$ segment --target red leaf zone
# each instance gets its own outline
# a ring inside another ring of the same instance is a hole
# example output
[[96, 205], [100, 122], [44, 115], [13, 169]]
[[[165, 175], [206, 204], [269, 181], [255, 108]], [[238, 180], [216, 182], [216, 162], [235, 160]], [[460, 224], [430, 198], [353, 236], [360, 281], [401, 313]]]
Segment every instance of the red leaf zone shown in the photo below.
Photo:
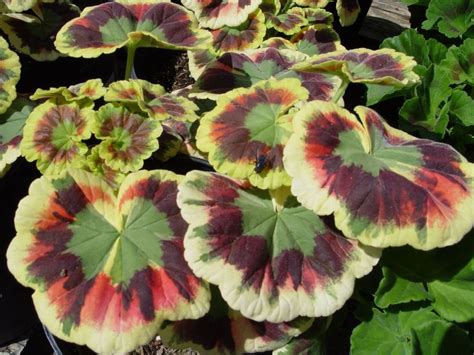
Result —
[[164, 95], [156, 98], [156, 101], [152, 101], [146, 104], [150, 108], [153, 112], [153, 113], [162, 115], [167, 114], [171, 117], [181, 117], [187, 112], [183, 108], [181, 104], [174, 98], [170, 95]]
[[37, 151], [47, 156], [52, 162], [65, 161], [71, 161], [77, 154], [77, 146], [73, 145], [70, 149], [66, 150], [61, 149], [53, 143], [53, 137], [54, 131], [59, 125], [63, 125], [66, 121], [70, 121], [76, 129], [75, 133], [77, 136], [81, 136], [86, 126], [86, 121], [84, 117], [82, 117], [79, 108], [75, 109], [66, 105], [59, 105], [61, 106], [52, 107], [38, 122], [33, 138], [33, 143]]
[[228, 160], [235, 162], [240, 161], [253, 164], [259, 155], [265, 154], [267, 162], [271, 168], [282, 168], [283, 144], [277, 144], [272, 147], [260, 141], [252, 140], [250, 130], [244, 126], [246, 121], [259, 119], [259, 117], [250, 117], [249, 112], [257, 106], [262, 104], [267, 105], [290, 106], [299, 99], [288, 89], [256, 88], [254, 92], [239, 96], [230, 103], [226, 104], [226, 109], [213, 121], [211, 131], [212, 137], [219, 150], [221, 150]]
[[207, 17], [214, 18], [226, 16], [234, 16], [236, 11], [243, 9], [247, 6], [251, 4], [251, 0], [239, 0], [236, 2], [233, 0], [226, 1], [216, 0], [199, 0], [195, 2], [197, 2], [202, 10], [201, 17]]
[[[312, 64], [317, 64], [327, 62], [332, 60], [337, 61], [331, 65], [333, 66], [326, 66], [324, 67], [331, 71], [337, 71], [340, 66], [340, 61], [351, 63], [358, 65], [363, 65], [373, 71], [375, 78], [379, 78], [389, 76], [393, 77], [401, 81], [404, 79], [403, 69], [403, 65], [388, 54], [383, 54], [375, 53], [373, 54], [364, 52], [360, 53], [349, 51], [339, 55], [325, 57], [319, 60], [315, 60]], [[354, 75], [354, 79], [359, 79], [358, 74]], [[361, 77], [365, 77], [364, 72]]]
[[382, 225], [391, 222], [400, 227], [414, 225], [419, 229], [433, 226], [433, 223], [442, 221], [447, 225], [450, 221], [457, 203], [467, 197], [469, 192], [463, 173], [459, 166], [459, 154], [448, 145], [421, 139], [406, 140], [390, 134], [383, 126], [375, 113], [368, 114], [367, 123], [371, 136], [377, 129], [382, 136], [384, 145], [395, 147], [415, 147], [421, 154], [423, 162], [421, 167], [414, 167], [416, 178], [413, 182], [406, 177], [391, 171], [389, 167], [381, 169], [378, 176], [374, 176], [357, 165], [344, 165], [342, 158], [334, 153], [340, 142], [339, 134], [356, 128], [357, 124], [340, 117], [337, 113], [328, 113], [311, 120], [307, 127], [305, 159], [313, 167], [314, 178], [322, 186], [328, 189], [329, 193], [342, 200], [355, 218], [365, 218], [374, 223]]
[[261, 25], [260, 18], [255, 14], [259, 13], [257, 12], [248, 16], [247, 27], [238, 31], [238, 33], [230, 32], [232, 28], [223, 27], [225, 28], [210, 31], [213, 39], [213, 47], [221, 52], [242, 51], [249, 48], [256, 39], [259, 33], [259, 26]]
[[22, 139], [22, 135], [13, 137], [10, 141], [6, 142], [1, 142], [1, 140], [2, 138], [0, 134], [0, 154], [1, 154], [5, 153], [8, 149], [10, 147], [18, 147]]
[[130, 135], [130, 143], [121, 147], [114, 144], [108, 144], [108, 150], [112, 155], [114, 160], [121, 160], [127, 162], [131, 161], [138, 156], [143, 154], [147, 150], [149, 149], [150, 140], [151, 124], [143, 117], [137, 114], [134, 114], [125, 109], [122, 114], [115, 114], [108, 117], [101, 123], [100, 130], [100, 135], [103, 137], [112, 137], [114, 131], [118, 126], [128, 131]]
[[70, 26], [69, 30], [70, 36], [69, 40], [71, 45], [81, 48], [91, 48], [113, 47], [121, 43], [126, 37], [122, 38], [116, 43], [105, 43], [100, 29], [110, 21], [118, 21], [123, 17], [135, 24], [135, 30], [140, 22], [144, 22], [149, 20], [156, 26], [160, 28], [167, 41], [177, 45], [192, 46], [196, 40], [190, 29], [191, 20], [185, 11], [180, 6], [170, 3], [156, 3], [158, 4], [146, 3], [129, 5], [113, 2], [108, 2], [97, 6], [84, 16], [79, 18]]
[[263, 288], [277, 298], [281, 290], [302, 288], [309, 293], [313, 292], [315, 288], [322, 287], [333, 279], [341, 276], [344, 271], [344, 266], [353, 248], [352, 244], [344, 238], [335, 234], [328, 229], [320, 234], [313, 236], [315, 244], [312, 255], [306, 256], [298, 249], [288, 249], [277, 255], [271, 255], [267, 237], [262, 235], [245, 235], [243, 228], [243, 216], [240, 208], [232, 202], [239, 196], [235, 186], [219, 177], [215, 176], [208, 183], [205, 193], [209, 199], [207, 212], [209, 217], [207, 229], [210, 237], [209, 244], [211, 257], [219, 257], [242, 272], [242, 281], [245, 286], [252, 287], [257, 290]]
[[73, 237], [73, 231], [68, 226], [74, 222], [76, 215], [87, 207], [90, 202], [89, 198], [96, 199], [105, 197], [94, 188], [84, 189], [73, 183], [62, 188], [50, 198], [40, 221], [34, 227], [34, 243], [26, 260], [31, 278], [37, 283], [43, 284], [49, 299], [63, 325], [63, 331], [69, 335], [72, 327], [88, 325], [98, 329], [105, 329], [117, 332], [125, 332], [135, 326], [155, 320], [155, 312], [176, 307], [179, 301], [194, 299], [200, 286], [199, 282], [193, 275], [183, 257], [183, 235], [188, 224], [181, 218], [176, 202], [176, 183], [167, 181], [162, 183], [153, 180], [140, 182], [136, 188], [130, 191], [128, 197], [139, 192], [141, 197], [150, 198], [157, 209], [169, 215], [171, 228], [177, 233], [175, 239], [162, 242], [163, 254], [163, 268], [149, 266], [139, 271], [125, 284], [113, 284], [109, 276], [100, 271], [91, 278], [86, 278], [80, 258], [69, 251], [68, 244]]
[[[288, 326], [284, 323], [258, 322], [235, 315], [232, 320], [227, 314], [216, 316], [210, 312], [205, 316], [197, 320], [185, 320], [172, 323], [174, 335], [182, 342], [198, 344], [205, 350], [211, 351], [212, 350], [222, 353], [241, 353], [244, 349], [244, 342], [249, 339], [259, 337], [264, 342], [271, 342], [278, 341], [287, 335], [284, 330]], [[245, 328], [245, 335], [241, 332]]]

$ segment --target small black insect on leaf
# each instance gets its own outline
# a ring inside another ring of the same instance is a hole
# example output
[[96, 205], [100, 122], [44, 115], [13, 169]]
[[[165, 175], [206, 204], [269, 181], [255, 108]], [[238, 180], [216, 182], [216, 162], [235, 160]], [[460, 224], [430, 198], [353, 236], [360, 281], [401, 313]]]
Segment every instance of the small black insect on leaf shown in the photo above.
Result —
[[267, 166], [267, 156], [264, 154], [260, 154], [256, 156], [254, 171], [257, 173], [261, 173]]

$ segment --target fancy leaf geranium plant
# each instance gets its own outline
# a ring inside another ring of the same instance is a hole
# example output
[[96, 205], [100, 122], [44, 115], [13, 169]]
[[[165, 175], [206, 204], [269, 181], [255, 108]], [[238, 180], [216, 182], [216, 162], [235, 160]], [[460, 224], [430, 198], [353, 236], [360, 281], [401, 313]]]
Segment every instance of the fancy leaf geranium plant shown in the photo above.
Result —
[[[461, 46], [451, 48], [441, 60], [439, 43], [418, 51], [408, 44], [428, 42], [413, 30], [375, 50], [364, 48], [346, 49], [331, 23], [337, 16], [342, 25], [353, 25], [361, 8], [358, 1], [337, 1], [331, 14], [328, 0], [185, 1], [181, 4], [162, 0], [119, 0], [86, 6], [65, 0], [46, 1], [8, 1], [2, 11], [0, 25], [8, 39], [0, 38], [0, 181], [11, 184], [25, 160], [34, 164], [42, 176], [31, 180], [27, 196], [18, 196], [11, 241], [6, 252], [8, 269], [21, 284], [34, 290], [32, 301], [47, 332], [65, 341], [86, 346], [98, 353], [116, 354], [131, 352], [159, 337], [164, 347], [193, 349], [203, 354], [233, 354], [269, 352], [276, 354], [385, 354], [440, 354], [451, 348], [457, 354], [472, 354], [474, 267], [474, 164], [447, 143], [403, 131], [397, 124], [399, 109], [402, 118], [431, 110], [428, 121], [444, 114], [436, 110], [443, 98], [430, 107], [420, 94], [441, 76], [453, 82], [448, 112], [468, 126], [472, 96], [472, 39], [464, 38]], [[28, 74], [53, 60], [70, 72], [97, 65], [102, 74], [81, 77], [80, 82], [63, 76], [48, 86], [20, 75], [20, 61]], [[446, 31], [445, 18], [434, 1], [425, 27]], [[29, 44], [26, 34], [44, 22], [48, 41]], [[393, 110], [382, 105], [384, 99], [420, 93]], [[159, 79], [171, 57], [174, 83]], [[366, 87], [364, 97], [353, 97], [353, 87]], [[419, 126], [427, 117], [407, 120]]]

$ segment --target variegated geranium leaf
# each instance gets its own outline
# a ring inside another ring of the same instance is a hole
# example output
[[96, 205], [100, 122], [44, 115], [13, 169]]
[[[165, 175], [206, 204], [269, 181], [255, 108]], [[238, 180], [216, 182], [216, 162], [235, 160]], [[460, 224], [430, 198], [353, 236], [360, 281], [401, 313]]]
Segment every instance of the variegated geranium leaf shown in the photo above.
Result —
[[93, 128], [93, 131], [96, 137], [102, 140], [99, 146], [99, 155], [106, 163], [110, 167], [115, 170], [119, 170], [124, 173], [139, 170], [143, 165], [143, 161], [151, 156], [154, 151], [158, 149], [158, 138], [162, 132], [162, 128], [160, 122], [130, 111], [125, 107], [108, 104], [101, 107], [97, 113], [97, 118]]
[[262, 1], [263, 0], [250, 0], [246, 1], [232, 0], [220, 0], [209, 2], [211, 1], [197, 0], [183, 0], [182, 4], [186, 7], [194, 11], [198, 19], [201, 26], [212, 29], [218, 29], [225, 26], [236, 27], [245, 22], [250, 14], [256, 10]]
[[134, 103], [138, 105], [138, 102], [142, 101], [162, 95], [166, 93], [164, 87], [158, 84], [154, 84], [142, 79], [131, 79], [127, 80], [123, 80], [114, 82], [110, 84], [103, 99], [108, 102], [113, 102]]
[[3, 114], [0, 114], [0, 176], [2, 176], [10, 165], [21, 155], [20, 148], [20, 144], [23, 134], [23, 129], [25, 122], [32, 110], [34, 105], [31, 101], [21, 98], [17, 98], [12, 104]]
[[7, 10], [13, 12], [21, 12], [29, 10], [35, 6], [38, 2], [38, 0], [3, 0], [3, 3]]
[[20, 63], [18, 55], [9, 49], [7, 41], [2, 37], [0, 37], [0, 114], [6, 111], [16, 97], [16, 85], [20, 77]]
[[297, 50], [309, 56], [331, 52], [339, 50], [345, 50], [345, 48], [341, 45], [339, 36], [333, 29], [324, 25], [317, 26], [311, 26], [304, 29], [304, 30], [292, 37], [292, 42], [295, 43], [296, 50]]
[[200, 108], [193, 102], [186, 98], [171, 93], [151, 98], [146, 101], [139, 103], [140, 108], [145, 112], [147, 112], [149, 116], [155, 119], [160, 120], [173, 119], [179, 121], [186, 121], [191, 122], [195, 121], [199, 118], [196, 112]]
[[280, 50], [273, 48], [264, 48], [242, 53], [227, 53], [223, 55], [215, 61], [208, 65], [193, 87], [190, 95], [202, 98], [215, 98], [233, 89], [241, 87], [248, 87], [262, 80], [268, 79], [272, 77], [279, 78], [284, 78], [293, 77], [300, 80], [301, 84], [309, 91], [311, 99], [331, 100], [333, 96], [341, 85], [341, 79], [337, 76], [332, 74], [308, 72], [298, 72], [290, 70], [290, 67], [299, 62], [305, 60], [306, 56], [296, 51]]
[[59, 30], [65, 23], [78, 16], [80, 12], [79, 8], [75, 5], [71, 4], [69, 0], [55, 0], [50, 3], [41, 3], [41, 17], [34, 15], [24, 15], [27, 17], [10, 16], [9, 14], [0, 17], [0, 28], [7, 34], [9, 41], [16, 49], [38, 61], [52, 61], [57, 59], [60, 55], [54, 45], [54, 40]]
[[334, 18], [332, 13], [321, 8], [314, 8], [311, 7], [307, 8], [303, 8], [303, 11], [308, 22], [308, 25], [320, 25], [320, 24], [328, 26], [332, 26], [334, 19]]
[[326, 7], [329, 2], [334, 1], [332, 0], [294, 0], [295, 4], [306, 7], [311, 8], [322, 8]]
[[368, 83], [399, 86], [405, 86], [413, 84], [419, 81], [419, 77], [413, 70], [416, 64], [413, 58], [395, 50], [387, 48], [372, 50], [361, 48], [362, 49], [343, 50], [314, 56], [308, 61], [304, 63], [298, 63], [292, 68], [300, 70], [323, 72], [339, 73], [352, 82], [359, 83]]
[[276, 15], [266, 13], [267, 26], [270, 28], [273, 28], [277, 31], [282, 33], [286, 35], [291, 35], [296, 33], [300, 31], [302, 27], [308, 24], [308, 21], [305, 16], [303, 9], [296, 7], [287, 11], [287, 12]]
[[218, 286], [223, 297], [230, 307], [241, 312], [244, 317], [259, 321], [268, 321], [274, 323], [290, 321], [299, 316], [317, 317], [331, 314], [341, 307], [352, 294], [355, 279], [367, 274], [377, 262], [380, 253], [378, 249], [363, 247], [355, 241], [347, 239], [330, 229], [317, 215], [298, 204], [293, 196], [255, 189], [219, 174], [194, 171], [189, 173], [179, 187], [178, 201], [183, 217], [189, 224], [184, 243], [186, 260], [195, 274]]
[[349, 26], [355, 23], [360, 12], [360, 6], [358, 0], [337, 0], [336, 7], [337, 13], [339, 17], [339, 21], [342, 26]]
[[53, 177], [63, 175], [67, 167], [75, 167], [80, 168], [85, 166], [86, 162], [85, 155], [88, 150], [87, 145], [81, 141], [91, 138], [91, 130], [95, 117], [95, 113], [90, 106], [81, 107], [77, 103], [73, 102], [65, 104], [57, 104], [48, 101], [36, 107], [31, 113], [26, 122], [23, 132], [23, 138], [20, 146], [22, 155], [29, 161], [36, 161], [37, 168], [44, 174]]
[[130, 174], [121, 185], [117, 195], [103, 179], [81, 170], [70, 170], [66, 177], [55, 179], [43, 177], [32, 182], [28, 196], [21, 201], [15, 217], [16, 236], [7, 250], [8, 268], [22, 284], [34, 288], [33, 300], [40, 319], [55, 335], [68, 341], [86, 345], [99, 353], [119, 354], [128, 352], [154, 338], [163, 320], [176, 320], [201, 317], [209, 310], [209, 288], [195, 277], [183, 258], [183, 237], [188, 225], [182, 218], [176, 202], [177, 186], [182, 177], [167, 171], [146, 171]]
[[211, 31], [212, 37], [212, 47], [214, 51], [220, 54], [228, 52], [240, 52], [249, 49], [256, 48], [261, 44], [266, 33], [265, 18], [261, 10], [258, 10], [249, 15], [248, 20], [238, 27], [233, 27], [225, 26], [219, 29], [213, 30]]
[[418, 249], [428, 250], [457, 243], [474, 225], [474, 164], [470, 163], [449, 145], [414, 137], [391, 127], [373, 110], [360, 106], [355, 109], [362, 121], [362, 125], [349, 111], [327, 102], [315, 101], [308, 104], [294, 117], [294, 132], [284, 151], [284, 165], [293, 180], [292, 192], [304, 206], [319, 214], [334, 213], [336, 226], [348, 237], [356, 239], [367, 245], [378, 247], [398, 246], [408, 244]]
[[92, 79], [82, 83], [72, 85], [68, 87], [62, 87], [46, 89], [37, 89], [34, 94], [30, 96], [30, 100], [36, 100], [53, 99], [56, 103], [75, 102], [80, 102], [89, 103], [103, 97], [106, 91], [104, 87], [101, 79]]
[[212, 299], [210, 311], [203, 317], [197, 320], [186, 320], [174, 322], [169, 322], [159, 334], [164, 344], [173, 348], [182, 349], [191, 348], [201, 354], [218, 355], [227, 355], [270, 351], [282, 346], [294, 337], [299, 335], [312, 325], [313, 319], [301, 317], [289, 322], [280, 323], [258, 322], [243, 317], [241, 313], [229, 308], [215, 286], [211, 286]]
[[197, 21], [193, 14], [182, 6], [165, 1], [149, 1], [137, 2], [121, 1], [123, 2], [108, 2], [84, 9], [81, 16], [68, 22], [58, 33], [55, 44], [59, 51], [73, 57], [96, 57], [105, 53], [111, 53], [120, 48], [126, 46], [133, 47], [148, 46], [172, 49], [195, 49], [208, 47], [210, 40], [210, 35], [208, 31], [199, 29]]
[[217, 105], [214, 109], [202, 116], [196, 136], [197, 146], [202, 152], [207, 152], [209, 161], [218, 172], [224, 173], [236, 178], [248, 179], [252, 185], [265, 189], [274, 189], [291, 184], [291, 180], [283, 168], [282, 159], [283, 148], [292, 132], [292, 119], [293, 115], [290, 111], [296, 104], [308, 98], [308, 91], [300, 85], [299, 80], [292, 78], [279, 80], [273, 79], [259, 82], [250, 88], [235, 89], [218, 98]]
[[163, 129], [163, 132], [158, 139], [159, 143], [160, 149], [154, 152], [153, 156], [159, 160], [165, 162], [177, 155], [179, 153], [184, 142], [184, 138], [182, 137], [174, 130], [172, 126], [166, 124], [166, 120], [162, 125]]
[[188, 59], [188, 65], [191, 77], [197, 80], [199, 76], [200, 76], [206, 65], [215, 60], [218, 55], [214, 49], [210, 48], [211, 49], [207, 49], [192, 51], [187, 51]]
[[175, 120], [192, 122], [198, 119], [196, 112], [200, 108], [187, 98], [170, 93], [166, 93], [165, 89], [160, 84], [154, 84], [144, 80], [138, 79], [131, 79], [114, 82], [110, 85], [104, 97], [105, 101], [114, 102], [122, 102], [130, 104], [131, 107], [144, 113], [150, 117], [161, 121], [171, 118]]

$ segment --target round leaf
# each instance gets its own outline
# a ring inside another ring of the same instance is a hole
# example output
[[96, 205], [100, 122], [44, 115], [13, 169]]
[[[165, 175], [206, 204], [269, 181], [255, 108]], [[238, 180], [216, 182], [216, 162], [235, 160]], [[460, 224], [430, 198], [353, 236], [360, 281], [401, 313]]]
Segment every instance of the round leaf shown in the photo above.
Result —
[[0, 115], [0, 175], [1, 177], [11, 163], [12, 164], [21, 154], [19, 146], [23, 135], [23, 129], [25, 122], [33, 108], [32, 102], [20, 98], [15, 100], [6, 112]]
[[201, 0], [183, 0], [182, 2], [184, 6], [194, 11], [198, 19], [201, 26], [212, 29], [218, 29], [225, 26], [234, 27], [238, 26], [245, 22], [250, 14], [256, 10], [262, 1], [263, 0], [251, 0], [247, 1], [229, 0], [226, 1], [220, 0], [210, 2]]
[[9, 49], [7, 41], [0, 36], [0, 114], [5, 112], [16, 97], [16, 88], [15, 86], [19, 80], [20, 76], [20, 64], [18, 55]]
[[243, 53], [226, 53], [212, 63], [208, 64], [195, 84], [192, 91], [191, 96], [215, 99], [220, 95], [237, 88], [242, 87], [249, 87], [257, 82], [275, 77], [280, 79], [285, 78], [295, 78], [300, 80], [302, 86], [308, 90], [310, 94], [309, 99], [331, 100], [340, 86], [342, 81], [338, 76], [324, 73], [304, 72], [297, 72], [290, 69], [292, 65], [305, 59], [304, 55], [295, 51], [285, 50], [279, 50], [271, 47], [252, 50], [248, 50]]
[[262, 81], [247, 89], [236, 89], [219, 98], [216, 107], [202, 117], [196, 136], [197, 146], [201, 151], [209, 153], [209, 161], [218, 172], [225, 173], [233, 177], [249, 179], [252, 185], [265, 189], [275, 189], [281, 186], [288, 186], [292, 183], [290, 178], [283, 168], [282, 159], [283, 148], [292, 132], [291, 124], [293, 115], [288, 111], [297, 103], [308, 98], [308, 91], [302, 87], [297, 79], [284, 79], [279, 81], [275, 79]]
[[237, 52], [252, 48], [257, 48], [262, 42], [266, 32], [265, 18], [261, 10], [257, 10], [255, 13], [250, 14], [246, 22], [238, 27], [231, 27], [225, 26], [219, 29], [213, 30], [211, 32], [213, 38], [212, 43], [212, 47], [214, 51], [220, 54], [227, 52]]
[[329, 229], [317, 215], [297, 204], [293, 196], [285, 200], [276, 194], [272, 196], [266, 191], [246, 188], [236, 181], [222, 175], [194, 171], [188, 174], [179, 188], [178, 201], [183, 217], [190, 225], [185, 236], [185, 259], [195, 274], [214, 284], [218, 285], [222, 295], [230, 307], [241, 312], [243, 316], [258, 321], [267, 321], [277, 323], [292, 320], [299, 316], [319, 317], [331, 314], [341, 307], [352, 294], [355, 279], [367, 274], [377, 262], [379, 253], [378, 249], [364, 248]]
[[34, 109], [31, 113], [26, 122], [23, 132], [23, 139], [20, 145], [22, 154], [29, 161], [36, 161], [37, 168], [44, 174], [50, 176], [58, 176], [65, 173], [66, 167], [82, 167], [86, 164], [84, 156], [88, 149], [86, 145], [80, 141], [90, 138], [91, 134], [91, 127], [94, 121], [95, 113], [90, 106], [81, 108], [77, 103], [73, 103], [57, 105], [52, 102], [45, 102]]
[[340, 73], [346, 76], [351, 82], [360, 83], [368, 83], [398, 86], [404, 86], [419, 82], [419, 77], [413, 70], [417, 63], [412, 58], [402, 53], [394, 51], [393, 49], [385, 48], [377, 50], [362, 49], [345, 50], [317, 55], [311, 58], [309, 62], [305, 63], [296, 64], [293, 69]]
[[280, 323], [258, 322], [245, 318], [239, 312], [229, 309], [217, 290], [212, 286], [212, 297], [210, 311], [204, 317], [197, 320], [186, 320], [170, 323], [159, 333], [164, 344], [173, 348], [183, 349], [190, 348], [203, 354], [215, 355], [251, 353], [262, 352], [275, 349], [285, 344], [291, 339], [306, 330], [311, 324], [314, 319], [298, 318], [292, 322]]
[[0, 17], [0, 28], [7, 34], [9, 41], [16, 49], [38, 61], [52, 61], [57, 59], [60, 55], [53, 44], [57, 33], [64, 24], [79, 15], [80, 11], [78, 7], [70, 3], [70, 0], [55, 0], [50, 3], [41, 3], [41, 10], [42, 18], [34, 15], [11, 16], [7, 15]]
[[319, 214], [335, 213], [336, 226], [348, 237], [357, 239], [365, 244], [379, 247], [398, 246], [408, 244], [418, 249], [428, 250], [457, 243], [474, 225], [474, 166], [448, 145], [414, 137], [387, 125], [375, 111], [361, 106], [355, 108], [362, 120], [362, 125], [354, 115], [332, 103], [313, 101], [305, 106], [294, 118], [295, 131], [284, 151], [284, 164], [288, 172], [293, 178], [292, 191], [303, 205]]
[[40, 319], [54, 334], [68, 341], [85, 344], [98, 353], [125, 353], [152, 340], [164, 319], [176, 320], [201, 317], [208, 311], [210, 294], [207, 287], [192, 274], [183, 257], [183, 235], [187, 228], [176, 204], [177, 185], [181, 177], [166, 171], [146, 171], [130, 174], [122, 184], [117, 197], [106, 182], [90, 173], [74, 170], [64, 178], [52, 180], [43, 177], [33, 182], [28, 196], [21, 201], [15, 217], [16, 235], [7, 251], [9, 269], [21, 283], [34, 289], [33, 300]]
[[286, 35], [291, 35], [296, 33], [301, 30], [302, 27], [308, 24], [308, 22], [305, 16], [303, 9], [296, 7], [297, 8], [292, 8], [286, 12], [278, 15], [273, 15], [266, 12], [267, 18], [267, 25], [269, 28], [273, 28], [277, 31], [282, 33]]
[[207, 31], [199, 29], [194, 15], [182, 6], [164, 1], [162, 2], [134, 1], [129, 3], [123, 2], [109, 2], [84, 9], [80, 17], [69, 21], [58, 33], [55, 44], [59, 51], [73, 57], [97, 57], [102, 54], [111, 53], [120, 48], [127, 45], [136, 47], [147, 46], [175, 49], [183, 49], [202, 48], [207, 46], [211, 38]]
[[104, 96], [106, 90], [105, 89], [101, 79], [92, 79], [82, 83], [72, 85], [68, 87], [64, 87], [45, 89], [37, 89], [34, 94], [29, 97], [32, 100], [53, 99], [60, 103], [64, 102], [83, 101], [88, 102], [96, 100]]
[[97, 138], [102, 139], [102, 141], [99, 145], [99, 155], [106, 163], [110, 168], [124, 172], [135, 171], [140, 169], [143, 165], [143, 160], [149, 158], [154, 151], [158, 149], [158, 138], [163, 130], [160, 124], [156, 121], [131, 112], [124, 107], [108, 104], [101, 107], [97, 113], [97, 119], [93, 128], [93, 132]]

